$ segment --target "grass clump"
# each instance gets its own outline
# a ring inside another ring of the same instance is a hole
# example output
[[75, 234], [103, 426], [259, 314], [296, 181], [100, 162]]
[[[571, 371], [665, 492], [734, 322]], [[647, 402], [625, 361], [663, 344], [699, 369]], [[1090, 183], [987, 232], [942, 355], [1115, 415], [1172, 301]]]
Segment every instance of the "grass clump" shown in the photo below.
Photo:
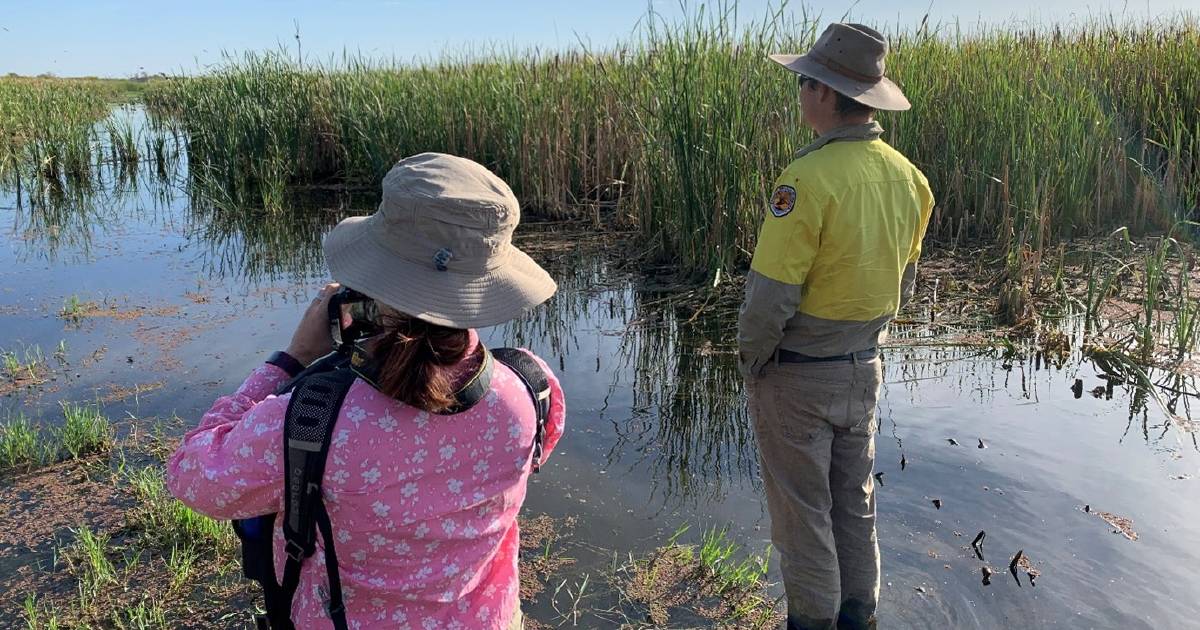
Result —
[[95, 454], [108, 453], [114, 447], [114, 432], [111, 423], [101, 412], [98, 406], [62, 403], [63, 420], [62, 426], [46, 428], [36, 425], [23, 415], [19, 414], [0, 423], [0, 470], [29, 469], [51, 464], [64, 459], [79, 459]]
[[[172, 496], [166, 487], [164, 473], [161, 467], [147, 467], [132, 471], [128, 477], [135, 497], [139, 502], [139, 508], [132, 516], [132, 522], [140, 531], [148, 544], [161, 549], [170, 549], [179, 554], [188, 554], [196, 550], [211, 550], [220, 553], [229, 553], [236, 543], [236, 536], [228, 524], [197, 513]], [[172, 565], [181, 570], [190, 563], [184, 561], [185, 556], [178, 555]]]
[[98, 307], [97, 303], [93, 301], [84, 301], [77, 295], [72, 295], [63, 300], [63, 305], [58, 314], [60, 318], [76, 323], [83, 319], [88, 313], [97, 309]]
[[766, 593], [769, 550], [762, 556], [750, 554], [739, 559], [742, 547], [730, 540], [726, 528], [705, 530], [698, 545], [679, 544], [678, 540], [689, 528], [685, 526], [678, 529], [666, 544], [648, 557], [633, 560], [622, 568], [621, 590], [628, 599], [643, 606], [651, 622], [658, 625], [667, 625], [673, 609], [692, 611], [716, 623], [719, 627], [776, 628], [784, 618], [778, 609], [778, 602], [769, 598]]
[[31, 423], [24, 415], [19, 415], [15, 418], [11, 418], [0, 425], [0, 468], [7, 469], [22, 467], [30, 468], [45, 463], [49, 459], [48, 446], [42, 439], [36, 426]]
[[165, 610], [159, 602], [143, 600], [135, 605], [112, 613], [112, 624], [119, 630], [149, 630], [168, 627], [167, 615]]
[[106, 533], [97, 533], [86, 527], [82, 527], [72, 531], [76, 537], [75, 541], [69, 548], [64, 556], [70, 570], [78, 576], [78, 587], [81, 602], [85, 604], [94, 600], [105, 586], [117, 581], [117, 571], [108, 556], [111, 540]]
[[25, 348], [21, 351], [12, 350], [0, 351], [0, 367], [8, 381], [8, 390], [18, 389], [25, 386], [38, 384], [44, 381], [48, 368], [40, 347], [35, 345]]
[[104, 416], [96, 405], [82, 405], [63, 402], [62, 407], [65, 421], [61, 429], [57, 432], [58, 441], [71, 459], [78, 459], [87, 455], [106, 452], [113, 447], [113, 431], [109, 420]]
[[57, 630], [61, 628], [57, 612], [53, 609], [39, 604], [36, 594], [30, 594], [25, 599], [22, 606], [22, 613], [26, 626], [26, 630]]

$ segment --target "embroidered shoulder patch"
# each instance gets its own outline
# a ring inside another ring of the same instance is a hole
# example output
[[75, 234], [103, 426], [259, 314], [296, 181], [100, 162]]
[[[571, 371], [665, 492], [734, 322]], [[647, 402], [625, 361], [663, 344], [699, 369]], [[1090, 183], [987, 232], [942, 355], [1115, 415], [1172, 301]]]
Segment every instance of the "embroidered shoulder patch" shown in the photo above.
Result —
[[773, 192], [770, 202], [770, 209], [773, 215], [778, 218], [782, 218], [791, 212], [794, 208], [796, 201], [797, 193], [793, 187], [785, 185], [781, 185]]

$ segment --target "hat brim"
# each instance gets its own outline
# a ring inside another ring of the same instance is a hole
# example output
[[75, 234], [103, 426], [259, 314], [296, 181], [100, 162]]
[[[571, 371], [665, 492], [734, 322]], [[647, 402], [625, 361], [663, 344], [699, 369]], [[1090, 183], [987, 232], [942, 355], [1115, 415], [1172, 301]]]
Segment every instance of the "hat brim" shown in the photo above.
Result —
[[455, 269], [452, 262], [447, 271], [438, 271], [431, 261], [421, 264], [402, 258], [372, 237], [379, 230], [368, 216], [346, 218], [326, 235], [323, 241], [323, 248], [332, 279], [401, 312], [434, 324], [461, 329], [493, 326], [518, 318], [553, 295], [558, 287], [550, 275], [526, 254], [510, 244], [497, 254], [490, 270], [476, 273]]
[[859, 81], [846, 77], [805, 55], [773, 54], [768, 58], [783, 66], [792, 72], [810, 77], [824, 83], [834, 90], [858, 102], [878, 110], [891, 111], [904, 111], [911, 108], [911, 104], [897, 85], [886, 77], [876, 82]]

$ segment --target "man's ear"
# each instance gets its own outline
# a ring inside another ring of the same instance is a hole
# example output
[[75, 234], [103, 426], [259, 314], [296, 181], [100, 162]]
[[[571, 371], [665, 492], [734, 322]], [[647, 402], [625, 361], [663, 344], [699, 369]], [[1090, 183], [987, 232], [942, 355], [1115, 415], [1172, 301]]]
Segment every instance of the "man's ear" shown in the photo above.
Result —
[[822, 83], [819, 85], [820, 93], [818, 96], [819, 101], [823, 103], [829, 100], [836, 100], [836, 92], [829, 86]]

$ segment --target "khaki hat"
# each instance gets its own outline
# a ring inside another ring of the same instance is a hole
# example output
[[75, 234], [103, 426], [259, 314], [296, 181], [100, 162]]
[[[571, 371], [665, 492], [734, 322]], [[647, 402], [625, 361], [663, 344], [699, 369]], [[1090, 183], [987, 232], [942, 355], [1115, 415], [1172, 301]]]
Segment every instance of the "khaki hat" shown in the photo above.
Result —
[[834, 23], [827, 28], [805, 55], [773, 54], [768, 57], [795, 73], [807, 76], [858, 102], [879, 110], [900, 111], [911, 109], [911, 105], [898, 86], [884, 76], [888, 44], [883, 35], [877, 31], [861, 24]]
[[383, 201], [371, 216], [346, 218], [324, 237], [323, 248], [332, 279], [401, 312], [438, 325], [463, 329], [491, 326], [514, 319], [553, 296], [557, 285], [537, 263], [510, 242], [520, 218], [519, 204], [508, 185], [482, 165], [464, 158], [438, 153], [424, 153], [397, 162], [382, 182]]

